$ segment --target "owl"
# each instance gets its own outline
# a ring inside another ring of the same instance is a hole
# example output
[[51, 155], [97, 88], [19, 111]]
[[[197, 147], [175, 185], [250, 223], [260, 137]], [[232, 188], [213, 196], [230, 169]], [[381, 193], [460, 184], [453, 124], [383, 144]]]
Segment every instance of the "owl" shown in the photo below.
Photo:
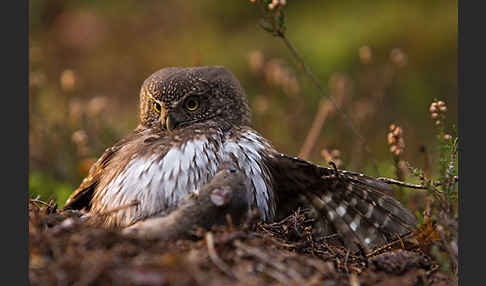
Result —
[[386, 195], [381, 191], [390, 189], [389, 185], [363, 174], [319, 166], [307, 161], [278, 152], [271, 143], [251, 127], [251, 111], [244, 91], [236, 77], [225, 67], [210, 66], [185, 68], [177, 67], [164, 68], [149, 76], [142, 85], [139, 98], [139, 125], [129, 134], [104, 152], [90, 170], [88, 175], [66, 202], [65, 209], [86, 209], [92, 215], [104, 213], [136, 201], [137, 206], [122, 208], [103, 217], [106, 227], [125, 228], [152, 218], [168, 216], [188, 195], [197, 194], [204, 185], [209, 183], [221, 164], [233, 164], [242, 175], [246, 191], [244, 197], [249, 207], [257, 209], [263, 221], [269, 222], [285, 217], [299, 207], [306, 209], [315, 222], [315, 233], [337, 232], [347, 246], [368, 249], [386, 243], [390, 237], [407, 233], [413, 230], [417, 222], [415, 216], [391, 196]]

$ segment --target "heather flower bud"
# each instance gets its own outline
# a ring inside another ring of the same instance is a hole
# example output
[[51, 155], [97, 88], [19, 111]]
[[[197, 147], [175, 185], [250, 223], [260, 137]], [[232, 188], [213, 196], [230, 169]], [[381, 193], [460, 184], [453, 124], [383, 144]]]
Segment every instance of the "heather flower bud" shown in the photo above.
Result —
[[359, 49], [359, 56], [362, 63], [366, 64], [371, 63], [372, 59], [372, 52], [371, 48], [367, 46], [364, 46]]
[[390, 147], [390, 152], [396, 156], [398, 156], [403, 153], [403, 151], [405, 147], [405, 145], [403, 137], [403, 129], [395, 124], [391, 124], [390, 127], [390, 131], [387, 135], [387, 140]]
[[429, 110], [430, 110], [431, 113], [434, 113], [438, 111], [437, 105], [434, 103], [432, 103]]
[[336, 149], [335, 149], [331, 151], [331, 156], [336, 157], [334, 158], [340, 157], [340, 151]]

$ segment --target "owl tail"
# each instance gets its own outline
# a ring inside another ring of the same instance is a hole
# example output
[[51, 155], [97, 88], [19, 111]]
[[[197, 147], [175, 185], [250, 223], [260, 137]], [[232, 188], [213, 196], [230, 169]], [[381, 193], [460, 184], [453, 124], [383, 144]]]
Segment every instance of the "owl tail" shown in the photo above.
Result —
[[373, 248], [385, 244], [391, 238], [409, 233], [414, 230], [417, 220], [415, 216], [395, 199], [383, 193], [382, 190], [389, 190], [391, 187], [373, 178], [357, 173], [332, 169], [318, 166], [306, 161], [284, 155], [279, 155], [280, 169], [275, 175], [277, 184], [276, 188], [279, 201], [285, 204], [299, 196], [303, 207], [308, 209], [310, 214], [314, 217], [317, 232], [330, 228], [337, 232], [347, 247], [354, 251], [362, 247], [367, 253]]

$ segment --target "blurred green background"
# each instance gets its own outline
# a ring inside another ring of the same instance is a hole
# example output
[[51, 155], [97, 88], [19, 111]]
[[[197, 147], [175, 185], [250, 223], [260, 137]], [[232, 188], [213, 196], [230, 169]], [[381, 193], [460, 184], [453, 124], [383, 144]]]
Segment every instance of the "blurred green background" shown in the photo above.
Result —
[[[31, 196], [57, 200], [60, 206], [87, 173], [90, 166], [103, 151], [136, 127], [138, 118], [138, 93], [143, 80], [158, 69], [169, 66], [220, 65], [227, 67], [238, 77], [246, 91], [253, 110], [253, 126], [271, 141], [280, 152], [298, 155], [320, 106], [330, 104], [303, 73], [289, 51], [280, 40], [259, 28], [260, 9], [248, 0], [220, 1], [119, 0], [115, 1], [33, 0], [30, 4], [30, 53], [29, 142], [30, 174], [29, 185]], [[341, 114], [330, 111], [308, 157], [311, 161], [326, 165], [322, 149], [340, 151], [341, 167], [374, 175], [394, 176], [393, 161], [387, 141], [389, 126], [394, 123], [402, 127], [406, 146], [400, 158], [417, 167], [432, 169], [436, 151], [434, 123], [430, 118], [429, 107], [433, 99], [444, 100], [448, 107], [446, 126], [451, 133], [457, 121], [458, 84], [457, 79], [457, 1], [444, 0], [372, 1], [339, 0], [335, 1], [288, 0], [285, 9], [287, 24], [287, 36], [329, 93], [342, 102], [342, 109], [365, 138], [371, 152], [365, 152], [364, 147]], [[419, 152], [424, 146], [427, 153]]]

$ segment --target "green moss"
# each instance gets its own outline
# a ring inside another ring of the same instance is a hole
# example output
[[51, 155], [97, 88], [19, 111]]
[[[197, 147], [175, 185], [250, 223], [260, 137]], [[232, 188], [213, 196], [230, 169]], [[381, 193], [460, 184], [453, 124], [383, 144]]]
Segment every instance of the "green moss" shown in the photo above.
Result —
[[65, 202], [74, 189], [74, 186], [68, 184], [57, 180], [51, 176], [37, 171], [32, 171], [29, 175], [29, 191], [30, 197], [35, 197], [40, 196], [40, 200], [41, 199], [45, 201], [53, 200], [57, 203], [58, 207], [63, 207]]

